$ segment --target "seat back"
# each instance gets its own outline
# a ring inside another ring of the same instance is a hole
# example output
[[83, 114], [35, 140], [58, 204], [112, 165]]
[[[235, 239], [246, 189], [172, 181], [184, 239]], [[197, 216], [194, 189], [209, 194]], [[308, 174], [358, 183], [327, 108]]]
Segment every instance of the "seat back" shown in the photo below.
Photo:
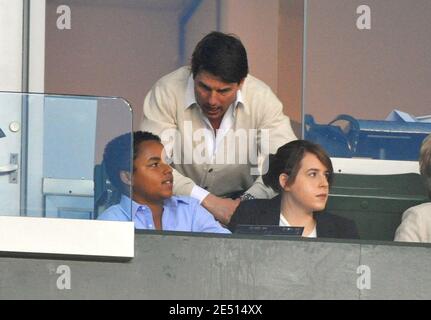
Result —
[[343, 174], [335, 174], [327, 206], [327, 211], [354, 220], [358, 228], [360, 238], [366, 240], [375, 240], [392, 241], [396, 230], [400, 223], [403, 212], [410, 207], [429, 201], [424, 185], [419, 174], [410, 173], [408, 174], [386, 175], [365, 175]]
[[119, 202], [121, 197], [121, 194], [117, 188], [113, 186], [108, 177], [105, 167], [103, 162], [95, 166], [94, 171], [94, 213], [95, 219], [104, 211], [109, 207]]

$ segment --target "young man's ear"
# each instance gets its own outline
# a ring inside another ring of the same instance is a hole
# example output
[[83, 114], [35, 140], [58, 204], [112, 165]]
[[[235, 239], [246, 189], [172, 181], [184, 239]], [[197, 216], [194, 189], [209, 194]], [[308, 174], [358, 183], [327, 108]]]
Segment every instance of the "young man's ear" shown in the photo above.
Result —
[[120, 171], [120, 178], [123, 183], [129, 186], [133, 185], [132, 184], [132, 176], [130, 172], [126, 171]]
[[279, 175], [279, 183], [282, 189], [282, 190], [286, 191], [290, 191], [290, 189], [288, 181], [289, 177], [286, 173], [283, 173]]

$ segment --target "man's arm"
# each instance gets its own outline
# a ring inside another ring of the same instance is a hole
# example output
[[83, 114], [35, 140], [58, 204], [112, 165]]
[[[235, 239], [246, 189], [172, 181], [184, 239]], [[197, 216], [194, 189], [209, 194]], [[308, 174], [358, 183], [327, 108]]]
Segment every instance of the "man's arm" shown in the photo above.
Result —
[[[291, 127], [290, 120], [283, 112], [283, 106], [281, 102], [271, 90], [268, 86], [264, 86], [258, 94], [253, 95], [253, 100], [250, 101], [251, 107], [251, 112], [255, 113], [259, 123], [257, 128], [257, 146], [259, 154], [263, 157], [267, 157], [269, 153], [274, 154], [280, 146], [297, 139]], [[269, 163], [264, 161], [260, 170], [260, 175], [249, 189], [244, 193], [249, 194], [255, 198], [264, 198], [268, 199], [273, 198], [276, 194], [271, 188], [266, 186], [263, 182], [261, 175], [266, 174], [268, 167], [264, 167]]]
[[[166, 152], [171, 158], [173, 156], [175, 139], [180, 133], [177, 126], [177, 114], [176, 110], [177, 106], [177, 101], [176, 92], [163, 83], [163, 80], [159, 80], [146, 96], [144, 101], [142, 119], [140, 129], [143, 131], [148, 131], [159, 136], [162, 140], [162, 142], [165, 146]], [[174, 194], [191, 196], [190, 195], [195, 184], [193, 180], [183, 175], [174, 169], [173, 173], [174, 177]]]
[[195, 214], [193, 231], [203, 232], [224, 233], [231, 233], [228, 229], [221, 226], [219, 222], [217, 222], [212, 214], [200, 205], [196, 205], [194, 208], [194, 214]]
[[228, 225], [230, 221], [231, 217], [240, 203], [239, 199], [220, 198], [212, 194], [210, 194], [202, 201], [201, 205], [206, 209], [213, 214], [214, 217], [224, 225]]

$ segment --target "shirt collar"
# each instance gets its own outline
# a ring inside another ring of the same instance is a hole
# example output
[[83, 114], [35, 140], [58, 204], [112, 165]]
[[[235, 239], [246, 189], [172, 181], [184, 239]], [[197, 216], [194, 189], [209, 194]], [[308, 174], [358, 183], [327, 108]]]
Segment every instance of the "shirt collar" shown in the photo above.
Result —
[[[136, 214], [140, 209], [143, 210], [147, 208], [149, 206], [140, 204], [134, 201], [126, 195], [122, 195], [120, 203], [121, 208], [125, 211], [127, 218], [131, 221], [135, 218]], [[177, 196], [173, 196], [164, 201], [164, 206], [169, 207], [175, 208], [177, 207], [179, 202], [186, 203], [184, 204], [189, 204], [190, 202], [188, 198], [187, 197]]]
[[[197, 106], [197, 102], [195, 97], [193, 76], [191, 73], [188, 79], [186, 91], [185, 96], [185, 109], [187, 109], [193, 105], [196, 104]], [[238, 90], [236, 99], [234, 103], [235, 108], [237, 107], [240, 102], [243, 106], [245, 104], [244, 103], [242, 95], [241, 90]]]
[[130, 221], [132, 221], [140, 207], [147, 207], [142, 205], [141, 205], [134, 201], [132, 199], [125, 195], [122, 195], [121, 198], [120, 205], [123, 210], [124, 210], [127, 217]]
[[164, 206], [171, 207], [172, 207], [176, 208], [180, 202], [187, 204], [191, 203], [190, 202], [188, 197], [180, 196], [173, 196], [164, 201]]
[[185, 97], [185, 109], [189, 108], [191, 105], [196, 104], [197, 104], [195, 97], [194, 90], [194, 83], [193, 78], [191, 73], [188, 79]]

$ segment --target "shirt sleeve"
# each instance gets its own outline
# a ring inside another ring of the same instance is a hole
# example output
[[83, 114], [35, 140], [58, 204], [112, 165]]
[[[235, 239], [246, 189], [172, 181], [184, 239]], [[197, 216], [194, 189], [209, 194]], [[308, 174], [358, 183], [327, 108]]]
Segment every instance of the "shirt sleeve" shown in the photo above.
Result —
[[212, 214], [210, 213], [196, 202], [194, 209], [194, 215], [192, 231], [195, 232], [200, 232], [219, 233], [230, 234], [231, 232], [227, 229], [221, 226], [219, 222], [215, 220]]
[[197, 185], [196, 184], [193, 188], [190, 196], [193, 198], [197, 199], [199, 202], [199, 204], [203, 203], [201, 202], [211, 193], [206, 190], [202, 188]]
[[[291, 127], [290, 120], [283, 112], [283, 106], [281, 102], [271, 90], [269, 87], [263, 90], [262, 94], [255, 98], [253, 103], [258, 103], [252, 109], [259, 113], [258, 116], [260, 119], [258, 129], [257, 141], [259, 154], [263, 157], [266, 157], [270, 153], [274, 154], [280, 146], [297, 139]], [[269, 199], [274, 197], [277, 193], [263, 183], [261, 175], [266, 173], [268, 168], [265, 167], [265, 161], [263, 161], [260, 170], [260, 175], [246, 192], [258, 199], [263, 198]]]

